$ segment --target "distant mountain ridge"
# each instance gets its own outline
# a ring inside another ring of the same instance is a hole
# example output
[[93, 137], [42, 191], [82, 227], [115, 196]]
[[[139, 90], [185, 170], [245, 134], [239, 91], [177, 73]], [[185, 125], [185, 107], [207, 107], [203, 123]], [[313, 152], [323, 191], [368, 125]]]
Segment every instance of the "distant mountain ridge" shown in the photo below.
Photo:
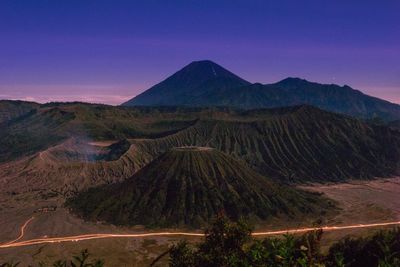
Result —
[[1, 100], [0, 101], [0, 124], [21, 116], [37, 109], [40, 107], [40, 104], [32, 102], [23, 101]]
[[367, 119], [379, 117], [387, 121], [400, 119], [400, 105], [374, 97], [369, 96], [346, 85], [342, 86], [331, 84], [321, 84], [298, 78], [288, 78], [273, 84], [251, 83], [230, 72], [212, 61], [207, 60], [193, 62], [163, 81], [130, 100], [122, 104], [126, 106], [204, 106], [226, 106], [244, 109], [271, 108], [306, 104], [315, 106], [326, 110]]

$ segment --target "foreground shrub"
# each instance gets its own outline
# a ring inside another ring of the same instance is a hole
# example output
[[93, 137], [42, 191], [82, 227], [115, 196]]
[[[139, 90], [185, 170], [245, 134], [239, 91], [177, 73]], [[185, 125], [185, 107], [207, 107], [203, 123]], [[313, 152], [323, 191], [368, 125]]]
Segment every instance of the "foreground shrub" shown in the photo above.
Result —
[[315, 267], [319, 266], [334, 267], [400, 267], [400, 229], [381, 231], [371, 237], [351, 239], [347, 238], [333, 245], [327, 254], [323, 255], [320, 250], [320, 243], [322, 236], [322, 231], [309, 232], [302, 236], [286, 235], [280, 237], [258, 240], [251, 237], [251, 229], [243, 220], [235, 223], [229, 221], [223, 217], [219, 217], [206, 232], [206, 237], [203, 243], [193, 246], [185, 242], [181, 242], [173, 246], [170, 252], [170, 267], [242, 267], [248, 266], [263, 267]]
[[330, 248], [327, 260], [330, 266], [335, 266], [335, 260], [341, 259], [342, 266], [351, 267], [377, 266], [384, 267], [400, 266], [400, 228], [392, 230], [381, 231], [370, 237], [354, 239], [347, 238], [335, 244]]
[[205, 241], [193, 247], [185, 242], [181, 242], [171, 248], [170, 255], [170, 267], [177, 267], [189, 266], [196, 267], [205, 267], [266, 266], [288, 266], [292, 267], [301, 266], [320, 266], [322, 258], [319, 249], [319, 245], [322, 235], [322, 231], [313, 232], [298, 238], [291, 235], [286, 235], [282, 238], [273, 238], [262, 240], [254, 240], [251, 236], [251, 229], [245, 222], [241, 221], [234, 223], [229, 221], [224, 217], [219, 217], [206, 232]]

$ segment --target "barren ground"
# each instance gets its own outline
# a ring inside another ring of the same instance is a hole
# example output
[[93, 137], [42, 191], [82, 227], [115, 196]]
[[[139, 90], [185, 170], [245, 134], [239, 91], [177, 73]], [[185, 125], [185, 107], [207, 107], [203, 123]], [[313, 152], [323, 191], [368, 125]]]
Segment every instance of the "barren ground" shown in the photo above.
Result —
[[[8, 192], [0, 192], [0, 244], [15, 239], [20, 233], [20, 226], [33, 215], [35, 217], [26, 229], [26, 233], [23, 240], [48, 236], [50, 237], [94, 233], [138, 233], [146, 231], [143, 227], [124, 228], [107, 225], [85, 222], [68, 213], [62, 206], [62, 199], [56, 198], [50, 198], [46, 200], [38, 196], [35, 192], [13, 195]], [[42, 261], [50, 263], [56, 259], [64, 258], [87, 247], [94, 257], [107, 259], [107, 266], [146, 266], [159, 254], [167, 250], [168, 246], [179, 239], [172, 237], [158, 237], [156, 238], [107, 239], [30, 246], [26, 247], [0, 249], [0, 261], [8, 260], [21, 261], [23, 266], [36, 262]], [[317, 184], [303, 187], [308, 190], [322, 192], [328, 197], [336, 201], [341, 209], [338, 214], [327, 219], [325, 224], [332, 225], [340, 225], [381, 222], [400, 220], [400, 177], [387, 179], [382, 179], [370, 181], [354, 181], [347, 183], [324, 185]], [[348, 235], [356, 236], [369, 234], [379, 229], [373, 228], [363, 229], [345, 230], [325, 233], [323, 242], [324, 248], [338, 239]], [[318, 218], [309, 218], [302, 222], [289, 221], [285, 223], [281, 221], [258, 226], [256, 230], [277, 230], [302, 226], [310, 226]], [[47, 206], [58, 206], [57, 210], [45, 213], [41, 212], [35, 212], [38, 208]], [[201, 238], [189, 238], [194, 242]]]

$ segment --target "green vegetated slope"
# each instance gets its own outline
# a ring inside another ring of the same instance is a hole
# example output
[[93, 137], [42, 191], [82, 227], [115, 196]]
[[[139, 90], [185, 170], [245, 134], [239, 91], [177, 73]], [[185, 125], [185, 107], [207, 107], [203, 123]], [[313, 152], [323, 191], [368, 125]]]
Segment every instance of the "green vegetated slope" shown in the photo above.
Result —
[[[41, 156], [17, 167], [11, 165], [8, 176], [16, 176], [18, 172], [35, 177], [47, 177], [46, 172], [56, 175], [60, 167], [70, 182], [72, 176], [88, 175], [94, 180], [114, 181], [127, 178], [154, 158], [174, 147], [192, 145], [214, 147], [238, 159], [244, 160], [255, 170], [266, 176], [288, 182], [321, 181], [339, 181], [352, 178], [368, 178], [376, 176], [388, 176], [396, 174], [399, 168], [399, 132], [388, 127], [369, 124], [356, 119], [324, 111], [308, 106], [243, 111], [225, 108], [187, 108], [165, 107], [161, 108], [145, 107], [132, 108], [82, 104], [71, 104], [45, 105], [36, 111], [10, 121], [0, 134], [0, 161], [10, 161], [42, 151]], [[123, 142], [100, 152], [86, 145], [89, 141], [110, 140], [122, 140], [127, 138], [132, 145]], [[57, 144], [63, 144], [72, 138], [77, 141], [77, 145], [49, 149]], [[44, 168], [42, 163], [52, 163], [54, 169]], [[76, 158], [85, 160], [78, 165]]]
[[34, 103], [35, 102], [18, 101], [4, 100], [0, 100], [0, 125], [5, 122], [15, 118], [19, 117], [28, 113], [33, 110], [39, 108], [40, 104]]
[[58, 143], [66, 137], [62, 130], [68, 122], [72, 121], [75, 116], [73, 113], [67, 112], [57, 109], [49, 109], [51, 110], [42, 111], [34, 110], [22, 116], [9, 121], [2, 127], [2, 131], [0, 133], [0, 162], [6, 161], [10, 161], [24, 155], [29, 155], [45, 149]]
[[369, 125], [359, 120], [327, 112], [308, 106], [298, 107], [268, 111], [249, 111], [242, 116], [247, 119], [223, 120], [200, 120], [194, 125], [175, 134], [162, 138], [147, 140], [131, 141], [139, 150], [155, 157], [173, 147], [192, 145], [214, 147], [233, 156], [244, 160], [257, 171], [264, 175], [291, 182], [314, 181], [338, 181], [353, 178], [370, 178], [376, 176], [388, 176], [398, 172], [400, 159], [400, 137], [399, 133], [387, 127]]
[[69, 138], [84, 140], [88, 142], [92, 140], [118, 140], [128, 138], [140, 138], [144, 137], [149, 138], [164, 136], [175, 132], [193, 124], [194, 120], [185, 118], [186, 115], [179, 114], [179, 109], [172, 108], [165, 110], [160, 110], [156, 108], [148, 109], [144, 108], [140, 109], [116, 107], [101, 105], [95, 105], [80, 103], [73, 103], [61, 104], [54, 103], [44, 105], [23, 115], [5, 122], [0, 133], [0, 162], [9, 161], [39, 152], [57, 144], [61, 143]]
[[328, 201], [314, 194], [298, 190], [278, 184], [258, 174], [242, 162], [231, 157], [215, 149], [200, 147], [175, 148], [161, 155], [143, 168], [132, 177], [121, 183], [94, 188], [79, 194], [76, 198], [69, 200], [68, 205], [76, 212], [87, 219], [104, 221], [119, 225], [134, 225], [139, 224], [149, 226], [202, 226], [218, 213], [223, 212], [231, 218], [237, 218], [244, 216], [259, 220], [265, 220], [282, 216], [296, 217], [306, 214], [320, 215], [325, 213], [331, 206]]

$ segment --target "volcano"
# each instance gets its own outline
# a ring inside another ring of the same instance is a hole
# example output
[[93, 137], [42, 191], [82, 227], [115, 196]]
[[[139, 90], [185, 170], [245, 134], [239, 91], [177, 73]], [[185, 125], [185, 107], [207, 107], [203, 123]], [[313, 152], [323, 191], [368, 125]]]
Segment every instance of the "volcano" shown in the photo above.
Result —
[[244, 163], [233, 158], [215, 149], [207, 147], [178, 147], [170, 150], [157, 158], [124, 182], [90, 189], [69, 200], [67, 204], [77, 213], [86, 219], [104, 221], [118, 225], [145, 225], [151, 227], [189, 226], [198, 227], [205, 224], [219, 213], [225, 213], [229, 218], [236, 219], [243, 217], [258, 220], [266, 220], [279, 217], [292, 217], [301, 216], [308, 213], [317, 216], [323, 211], [329, 208], [330, 204], [319, 196], [282, 185], [260, 175], [251, 169]]
[[162, 106], [185, 105], [194, 101], [199, 96], [205, 94], [210, 91], [250, 85], [250, 83], [246, 81], [212, 61], [206, 60], [195, 61], [186, 66], [165, 80], [147, 90], [141, 94], [126, 102], [122, 105], [129, 106]]
[[128, 106], [187, 106], [192, 107], [196, 106], [209, 107], [231, 107], [239, 109], [248, 109], [271, 108], [302, 105], [311, 105], [326, 110], [366, 119], [380, 118], [387, 122], [400, 119], [400, 105], [367, 95], [346, 85], [342, 86], [334, 84], [322, 84], [305, 80], [300, 78], [290, 77], [272, 84], [250, 83], [210, 60], [193, 62], [163, 81], [121, 105]]

